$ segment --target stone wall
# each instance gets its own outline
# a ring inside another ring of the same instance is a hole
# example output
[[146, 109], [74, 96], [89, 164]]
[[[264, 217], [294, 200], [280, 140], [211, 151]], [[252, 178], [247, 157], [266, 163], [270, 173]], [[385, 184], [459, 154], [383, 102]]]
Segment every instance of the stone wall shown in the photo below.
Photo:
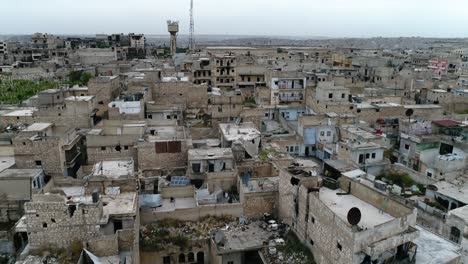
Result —
[[208, 216], [219, 216], [217, 217], [226, 216], [239, 217], [243, 215], [243, 208], [242, 204], [238, 203], [233, 203], [231, 204], [222, 204], [206, 205], [200, 206], [193, 208], [181, 209], [177, 209], [173, 211], [163, 212], [159, 212], [153, 209], [149, 208], [142, 208], [140, 211], [140, 224], [143, 225], [149, 224], [153, 222], [158, 220], [171, 218], [176, 219], [183, 221], [197, 221], [201, 218]]
[[[60, 152], [61, 146], [60, 140], [44, 140], [32, 141], [25, 138], [18, 137], [13, 139], [14, 150], [15, 154], [15, 160], [17, 168], [32, 169], [42, 167], [46, 175], [57, 176], [63, 176], [64, 172], [62, 168], [62, 162], [63, 160]], [[41, 165], [37, 165], [35, 161], [41, 161]]]
[[181, 147], [181, 152], [177, 153], [156, 153], [155, 142], [138, 142], [138, 159], [139, 169], [142, 171], [150, 170], [169, 169], [180, 167], [185, 167], [187, 164], [187, 146], [186, 141], [182, 140]]
[[51, 195], [40, 195], [35, 197], [33, 202], [29, 202], [25, 204], [25, 208], [26, 224], [29, 235], [29, 245], [34, 249], [51, 246], [61, 248], [67, 248], [73, 241], [85, 241], [99, 235], [99, 222], [102, 217], [102, 200], [95, 204], [77, 204], [75, 209], [72, 214], [70, 208], [65, 202], [65, 197], [58, 195], [49, 194]]
[[93, 238], [87, 241], [87, 249], [94, 254], [101, 257], [108, 256], [114, 256], [119, 254], [119, 246], [117, 236], [115, 233], [114, 235], [102, 236], [98, 236], [100, 237]]
[[254, 218], [261, 219], [265, 213], [274, 214], [272, 215], [277, 215], [278, 205], [278, 191], [272, 192], [260, 192], [241, 194], [241, 200], [243, 207], [244, 215], [250, 218]]

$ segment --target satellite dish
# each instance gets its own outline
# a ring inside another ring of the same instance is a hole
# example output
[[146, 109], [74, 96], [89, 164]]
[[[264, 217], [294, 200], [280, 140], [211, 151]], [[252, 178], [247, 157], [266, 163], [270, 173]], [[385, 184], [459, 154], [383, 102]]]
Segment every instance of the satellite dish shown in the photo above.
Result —
[[360, 222], [361, 218], [361, 214], [360, 210], [356, 207], [354, 207], [350, 209], [347, 215], [347, 219], [349, 223], [353, 226], [355, 226]]
[[406, 109], [405, 115], [409, 117], [413, 115], [414, 114], [414, 110], [412, 109], [408, 109], [407, 111]]

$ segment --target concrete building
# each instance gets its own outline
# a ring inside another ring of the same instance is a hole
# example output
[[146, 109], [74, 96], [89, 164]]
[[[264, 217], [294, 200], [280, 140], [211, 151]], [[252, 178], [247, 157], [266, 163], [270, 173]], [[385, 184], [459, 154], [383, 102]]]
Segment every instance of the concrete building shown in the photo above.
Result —
[[229, 147], [233, 149], [234, 157], [235, 155], [236, 160], [242, 160], [245, 158], [252, 158], [257, 156], [259, 152], [259, 148], [261, 140], [261, 134], [258, 130], [253, 123], [243, 123], [239, 124], [231, 123], [224, 123], [218, 125], [221, 132], [220, 140], [221, 144], [221, 147], [225, 148]]
[[44, 175], [43, 171], [40, 169], [7, 169], [0, 172], [0, 195], [1, 197], [0, 202], [0, 222], [4, 223], [8, 223], [19, 220], [24, 213], [24, 203], [30, 201], [33, 195], [39, 191], [45, 186]]
[[218, 188], [227, 191], [232, 187], [237, 185], [237, 171], [233, 154], [231, 148], [209, 148], [205, 149], [188, 149], [188, 171], [187, 175], [192, 179], [202, 179], [206, 184], [209, 191], [213, 192]]
[[213, 76], [213, 80], [212, 84], [216, 87], [218, 87], [222, 89], [226, 89], [234, 87], [237, 74], [236, 70], [237, 64], [237, 58], [230, 54], [226, 54], [222, 55], [214, 55], [212, 58], [212, 72], [211, 76]]

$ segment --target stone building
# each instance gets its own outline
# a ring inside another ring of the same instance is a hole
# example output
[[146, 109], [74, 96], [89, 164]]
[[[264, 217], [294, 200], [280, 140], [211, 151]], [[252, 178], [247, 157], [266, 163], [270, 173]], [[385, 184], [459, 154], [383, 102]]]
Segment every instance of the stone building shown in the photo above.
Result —
[[98, 162], [90, 175], [87, 184], [82, 180], [66, 181], [59, 179], [54, 179], [38, 194], [34, 195], [31, 201], [25, 204], [25, 215], [24, 222], [28, 236], [30, 251], [40, 250], [45, 247], [52, 247], [68, 249], [74, 243], [82, 243], [87, 250], [100, 257], [109, 256], [124, 256], [137, 263], [139, 259], [138, 240], [139, 221], [138, 202], [136, 191], [136, 180], [133, 174], [133, 163], [129, 161]]
[[[312, 252], [317, 263], [359, 263], [367, 261], [384, 261], [388, 259], [413, 259], [416, 252], [416, 246], [412, 241], [417, 238], [419, 232], [415, 229], [416, 221], [416, 210], [372, 188], [342, 176], [336, 181], [309, 176], [303, 173], [291, 173], [284, 169], [280, 173], [279, 191], [280, 199], [279, 211], [280, 219], [289, 225], [299, 238]], [[352, 207], [358, 208], [360, 217], [354, 221], [352, 216], [349, 221], [347, 216]], [[386, 251], [390, 254], [382, 254]]]
[[146, 125], [144, 122], [140, 121], [126, 122], [124, 121], [104, 120], [102, 126], [90, 130], [86, 135], [86, 149], [88, 164], [93, 164], [101, 161], [131, 158], [135, 161], [135, 167], [138, 168], [138, 159], [136, 146], [137, 144], [137, 140], [143, 136]]
[[354, 106], [350, 102], [350, 93], [349, 89], [342, 86], [336, 86], [333, 81], [329, 82], [325, 81], [326, 82], [319, 82], [316, 89], [315, 93], [315, 97], [308, 97], [307, 106], [311, 109], [316, 113], [324, 114], [329, 112], [333, 112], [339, 114], [344, 114], [349, 113], [354, 110]]
[[78, 134], [75, 129], [71, 129], [63, 127], [58, 127], [51, 123], [34, 123], [18, 133], [18, 135], [13, 139], [14, 153], [17, 167], [23, 169], [31, 169], [42, 168], [48, 177], [61, 177], [65, 176], [76, 177], [81, 174], [81, 167], [84, 162], [84, 143], [81, 135]]
[[230, 92], [223, 91], [216, 87], [212, 87], [208, 99], [208, 112], [211, 116], [211, 118], [216, 120], [223, 121], [231, 121], [235, 119], [239, 116], [243, 109], [243, 101], [241, 93], [236, 91], [228, 91]]
[[163, 171], [185, 168], [187, 165], [187, 152], [191, 145], [191, 139], [185, 128], [180, 126], [147, 126], [143, 138], [139, 139], [136, 146], [138, 153], [138, 165], [140, 171], [151, 173], [152, 172], [159, 173]]
[[91, 79], [88, 84], [89, 90], [89, 94], [96, 96], [96, 101], [98, 105], [106, 105], [116, 98], [120, 93], [120, 84], [118, 76], [100, 76]]

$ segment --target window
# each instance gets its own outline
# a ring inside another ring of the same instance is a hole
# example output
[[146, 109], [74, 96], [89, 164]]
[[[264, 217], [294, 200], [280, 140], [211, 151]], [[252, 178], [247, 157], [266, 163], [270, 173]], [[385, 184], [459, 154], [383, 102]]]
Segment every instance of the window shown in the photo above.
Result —
[[103, 145], [101, 148], [101, 151], [105, 151], [106, 149], [105, 145], [104, 147]]
[[310, 238], [310, 243], [313, 247], [314, 243], [312, 239], [311, 240]]
[[366, 153], [366, 159], [369, 159], [370, 158], [370, 154], [368, 153]]
[[182, 252], [179, 256], [179, 263], [185, 263], [185, 256]]
[[298, 152], [299, 151], [299, 147], [297, 146], [295, 146], [295, 152]]
[[404, 147], [406, 150], [409, 150], [410, 147], [409, 144], [405, 144]]
[[341, 252], [342, 248], [341, 244], [337, 242], [337, 247]]
[[428, 177], [432, 177], [432, 173], [430, 172], [426, 172], [426, 174]]
[[331, 98], [329, 99], [333, 98], [333, 93], [329, 93], [328, 96], [328, 98]]
[[320, 131], [320, 136], [324, 136], [325, 134], [325, 132], [324, 131]]
[[314, 223], [315, 223], [315, 219], [312, 215], [311, 217], [311, 222]]
[[38, 160], [35, 161], [36, 166], [41, 166], [42, 165], [42, 161]]
[[222, 112], [222, 107], [220, 105], [218, 108], [218, 112]]
[[163, 264], [171, 264], [171, 257], [170, 256], [167, 256], [163, 257]]
[[188, 262], [194, 262], [195, 261], [195, 257], [193, 252], [189, 252], [188, 255]]
[[328, 137], [331, 136], [331, 131], [327, 131], [327, 135]]
[[128, 146], [124, 146], [124, 149], [127, 150], [128, 150], [129, 147]]
[[375, 159], [376, 157], [376, 153], [372, 153], [371, 156], [372, 159]]
[[44, 222], [43, 224], [43, 228], [47, 228], [47, 223]]
[[345, 98], [345, 94], [343, 93], [342, 92], [341, 98]]

